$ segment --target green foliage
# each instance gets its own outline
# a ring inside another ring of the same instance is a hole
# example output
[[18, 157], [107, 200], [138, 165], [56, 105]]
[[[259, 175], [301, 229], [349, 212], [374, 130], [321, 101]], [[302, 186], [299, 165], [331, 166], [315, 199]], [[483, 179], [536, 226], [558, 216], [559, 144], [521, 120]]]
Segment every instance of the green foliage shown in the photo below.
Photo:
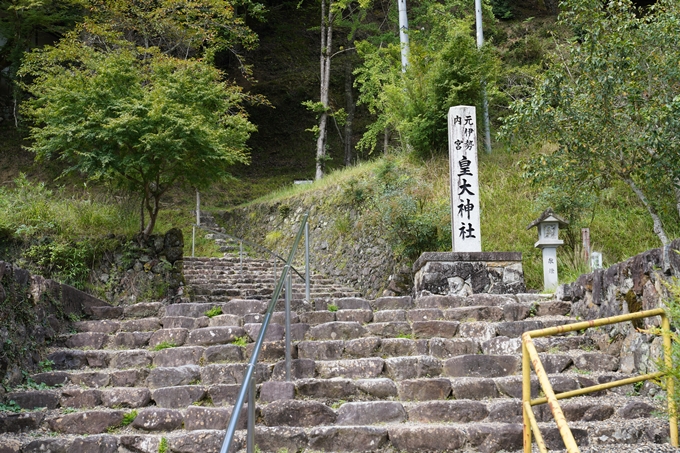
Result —
[[206, 317], [212, 318], [216, 316], [223, 314], [221, 306], [216, 306], [204, 312]]
[[676, 1], [659, 1], [645, 14], [639, 14], [631, 1], [609, 2], [605, 9], [598, 0], [568, 0], [560, 21], [577, 35], [556, 51], [534, 94], [528, 99], [518, 100], [512, 107], [514, 114], [507, 119], [503, 134], [522, 147], [551, 143], [534, 154], [525, 167], [528, 176], [535, 184], [547, 187], [545, 197], [563, 205], [569, 215], [584, 216], [597, 203], [601, 191], [623, 181], [640, 200], [652, 217], [654, 231], [665, 244], [668, 240], [663, 227], [677, 224], [676, 204], [680, 197], [676, 186], [680, 173], [678, 169], [680, 101], [675, 88], [680, 81], [680, 69], [677, 64], [680, 54], [677, 45], [677, 30], [680, 25], [680, 7]]
[[171, 187], [184, 184], [203, 189], [214, 181], [226, 176], [229, 166], [237, 162], [248, 163], [245, 142], [254, 128], [240, 108], [244, 96], [238, 87], [220, 81], [220, 73], [202, 61], [182, 60], [164, 55], [154, 48], [140, 49], [115, 35], [107, 37], [111, 47], [107, 52], [79, 41], [77, 34], [72, 34], [52, 47], [28, 55], [20, 73], [33, 82], [25, 88], [33, 95], [24, 112], [35, 121], [30, 133], [34, 144], [29, 148], [42, 160], [57, 158], [69, 163], [68, 171], [80, 171], [95, 180], [112, 180], [128, 191], [138, 194], [150, 218], [143, 232], [148, 236], [153, 231], [160, 206], [160, 199]]
[[329, 304], [328, 306], [327, 304], [327, 310], [331, 312], [337, 312], [338, 310], [338, 306], [333, 304]]
[[133, 423], [138, 414], [138, 411], [134, 410], [132, 410], [125, 414], [121, 422], [121, 426], [125, 427]]
[[18, 413], [22, 410], [20, 406], [13, 400], [10, 400], [6, 403], [0, 403], [0, 412], [9, 412]]
[[153, 347], [154, 352], [155, 351], [160, 351], [160, 350], [172, 348], [177, 347], [177, 344], [171, 341], [164, 341]]
[[168, 442], [167, 438], [163, 437], [162, 437], [159, 443], [158, 452], [159, 453], [167, 453], [169, 448]]
[[53, 366], [55, 365], [54, 361], [47, 359], [45, 360], [41, 361], [37, 364], [42, 373], [43, 372], [49, 372], [53, 370]]
[[237, 346], [245, 348], [248, 342], [248, 337], [246, 336], [240, 336], [242, 337], [237, 337], [233, 340], [232, 340], [231, 344], [233, 344]]
[[401, 74], [400, 47], [397, 43], [387, 46], [370, 44], [366, 41], [357, 44], [357, 50], [364, 62], [355, 72], [357, 77], [356, 82], [360, 92], [359, 103], [366, 105], [370, 112], [377, 115], [377, 121], [371, 125], [357, 146], [362, 149], [373, 150], [376, 146], [379, 136], [387, 129], [396, 131], [404, 148], [411, 147], [421, 158], [445, 151], [447, 140], [447, 115], [449, 107], [456, 105], [482, 105], [482, 80], [486, 81], [487, 92], [493, 98], [495, 94], [495, 75], [498, 71], [499, 62], [491, 47], [487, 46], [478, 51], [474, 36], [470, 32], [474, 19], [474, 12], [469, 4], [455, 0], [444, 3], [425, 3], [416, 13], [416, 19], [409, 32], [410, 48], [409, 67], [405, 73]]

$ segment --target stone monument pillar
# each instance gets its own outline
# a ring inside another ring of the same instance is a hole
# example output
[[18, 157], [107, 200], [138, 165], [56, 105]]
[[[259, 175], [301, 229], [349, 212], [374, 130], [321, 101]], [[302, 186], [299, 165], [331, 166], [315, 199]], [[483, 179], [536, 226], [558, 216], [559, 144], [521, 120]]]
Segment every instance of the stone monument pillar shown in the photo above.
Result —
[[451, 208], [452, 246], [453, 252], [481, 252], [480, 206], [479, 199], [479, 184], [477, 158], [477, 143], [476, 110], [474, 106], [458, 106], [449, 108], [448, 119], [449, 141], [449, 158], [451, 193]]
[[537, 227], [539, 240], [535, 243], [535, 247], [541, 248], [543, 257], [544, 283], [544, 290], [549, 291], [554, 290], [558, 285], [558, 280], [556, 248], [564, 243], [559, 237], [559, 227], [568, 225], [568, 222], [555, 214], [551, 208], [547, 208], [541, 215], [541, 216], [530, 224], [527, 229]]
[[480, 293], [521, 293], [526, 291], [523, 276], [521, 252], [482, 252], [481, 242], [480, 197], [479, 179], [477, 159], [477, 134], [476, 111], [475, 106], [457, 106], [449, 108], [448, 117], [449, 143], [449, 160], [451, 195], [452, 252], [424, 252], [413, 266], [414, 276], [414, 291], [416, 297], [432, 294], [454, 296], [467, 296]]

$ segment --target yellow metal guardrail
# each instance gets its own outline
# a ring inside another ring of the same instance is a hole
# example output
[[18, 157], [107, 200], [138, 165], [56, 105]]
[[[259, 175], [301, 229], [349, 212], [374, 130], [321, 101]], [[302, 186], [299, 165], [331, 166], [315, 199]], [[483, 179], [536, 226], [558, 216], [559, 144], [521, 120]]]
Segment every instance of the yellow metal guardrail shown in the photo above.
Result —
[[[532, 430], [536, 438], [537, 445], [541, 453], [546, 453], [547, 449], [542, 437], [531, 407], [547, 403], [551, 410], [568, 453], [580, 453], [565, 417], [559, 405], [558, 400], [643, 381], [663, 377], [666, 373], [658, 372], [556, 394], [554, 392], [533, 343], [532, 338], [548, 336], [649, 317], [660, 316], [663, 341], [664, 361], [666, 368], [670, 369], [672, 365], [670, 323], [663, 308], [656, 309], [564, 325], [526, 332], [522, 336], [522, 355], [523, 395], [522, 400], [524, 429], [523, 433], [524, 447], [524, 453], [532, 453]], [[670, 437], [672, 446], [678, 447], [678, 433], [677, 414], [673, 395], [674, 391], [672, 377], [666, 376], [666, 387], [668, 398], [668, 410], [670, 417]], [[531, 400], [531, 364], [533, 366], [545, 397]]]

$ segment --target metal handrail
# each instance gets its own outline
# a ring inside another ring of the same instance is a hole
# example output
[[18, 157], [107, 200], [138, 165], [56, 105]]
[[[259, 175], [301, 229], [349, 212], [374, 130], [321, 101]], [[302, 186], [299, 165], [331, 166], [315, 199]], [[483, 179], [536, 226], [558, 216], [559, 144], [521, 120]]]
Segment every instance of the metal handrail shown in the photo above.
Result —
[[[671, 445], [675, 447], [679, 445], [678, 435], [677, 414], [674, 397], [674, 384], [671, 376], [664, 372], [653, 373], [592, 386], [572, 391], [555, 394], [531, 338], [536, 338], [639, 319], [656, 316], [660, 316], [662, 321], [661, 332], [663, 338], [664, 362], [666, 369], [672, 369], [670, 322], [663, 308], [656, 309], [564, 325], [525, 332], [522, 336], [522, 363], [523, 385], [522, 405], [524, 426], [523, 431], [524, 453], [531, 453], [532, 431], [535, 435], [540, 452], [545, 453], [547, 450], [531, 408], [531, 406], [548, 403], [568, 453], [580, 453], [569, 427], [557, 400], [651, 379], [655, 379], [666, 375], [666, 388], [668, 400], [668, 410], [670, 417], [670, 431]], [[545, 397], [531, 400], [531, 364], [533, 366]]]
[[[286, 259], [282, 257], [275, 252], [266, 247], [261, 245], [242, 238], [239, 238], [220, 231], [215, 230], [201, 225], [194, 224], [193, 227], [217, 234], [223, 235], [227, 237], [240, 243], [244, 243], [252, 247], [259, 249], [264, 252], [285, 263], [286, 263]], [[295, 267], [291, 266], [291, 268], [303, 281], [306, 279], [305, 275], [301, 274]], [[193, 255], [194, 246], [192, 242], [192, 257]], [[194, 241], [193, 237], [191, 241]]]
[[[246, 369], [241, 387], [238, 395], [234, 404], [221, 449], [219, 453], [227, 453], [233, 440], [241, 410], [245, 401], [246, 395], [250, 390], [252, 406], [249, 406], [249, 415], [254, 409], [254, 385], [253, 376], [258, 357], [263, 345], [266, 332], [280, 294], [285, 282], [288, 281], [289, 270], [300, 241], [305, 231], [309, 213], [306, 213], [302, 218], [301, 225], [295, 238], [288, 258], [286, 264], [278, 281], [264, 317], [250, 360]], [[252, 423], [248, 427], [249, 432], [248, 439], [249, 447], [248, 451], [251, 451], [253, 439], [254, 427], [254, 418], [251, 414], [250, 418]], [[287, 318], [289, 316], [290, 304], [286, 303]], [[289, 290], [286, 294], [290, 294]]]

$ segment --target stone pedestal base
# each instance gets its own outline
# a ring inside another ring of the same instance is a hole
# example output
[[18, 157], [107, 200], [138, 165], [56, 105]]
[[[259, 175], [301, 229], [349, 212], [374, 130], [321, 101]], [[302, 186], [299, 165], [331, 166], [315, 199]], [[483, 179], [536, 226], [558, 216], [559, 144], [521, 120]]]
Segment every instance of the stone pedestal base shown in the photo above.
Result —
[[526, 292], [523, 273], [521, 252], [424, 252], [413, 265], [414, 277], [414, 291], [416, 297], [427, 294], [467, 296], [480, 293], [501, 294], [514, 294]]

